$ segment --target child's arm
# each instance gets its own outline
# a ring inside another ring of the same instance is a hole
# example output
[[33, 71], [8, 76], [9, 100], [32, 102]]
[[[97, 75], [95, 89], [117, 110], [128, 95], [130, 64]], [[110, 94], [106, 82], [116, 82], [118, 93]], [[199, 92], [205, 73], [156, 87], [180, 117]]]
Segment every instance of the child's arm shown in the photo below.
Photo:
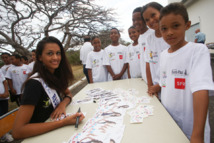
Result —
[[16, 95], [16, 91], [13, 87], [13, 84], [12, 79], [7, 79], [9, 87], [12, 93], [12, 94]]
[[90, 82], [91, 83], [93, 83], [92, 73], [92, 69], [88, 69], [88, 74]]
[[204, 141], [204, 131], [205, 125], [208, 109], [209, 100], [208, 91], [206, 90], [201, 90], [193, 93], [193, 109], [194, 117], [193, 130], [191, 138], [191, 143], [203, 143]]
[[[152, 80], [151, 71], [150, 70], [150, 66], [148, 62], [146, 62], [146, 75], [147, 79], [148, 91], [149, 92], [150, 87], [153, 85]], [[148, 94], [151, 96], [152, 96], [152, 94]]]
[[5, 91], [2, 95], [1, 93], [0, 96], [1, 98], [5, 98], [9, 97], [9, 94], [7, 82], [8, 81], [4, 80], [3, 83]]
[[121, 78], [126, 70], [128, 66], [128, 63], [125, 63], [120, 73], [116, 75], [115, 76], [115, 80], [121, 79]]
[[128, 63], [128, 78], [130, 79], [131, 78], [130, 71], [130, 65]]
[[115, 75], [110, 65], [106, 65], [107, 70], [111, 75], [114, 80]]

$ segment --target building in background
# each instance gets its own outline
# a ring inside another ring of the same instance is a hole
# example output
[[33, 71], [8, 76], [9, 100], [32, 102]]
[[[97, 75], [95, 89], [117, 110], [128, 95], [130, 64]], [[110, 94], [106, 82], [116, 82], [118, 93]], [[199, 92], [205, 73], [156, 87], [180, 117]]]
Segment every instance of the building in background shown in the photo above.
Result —
[[191, 26], [189, 30], [187, 31], [186, 32], [186, 40], [194, 42], [195, 36], [195, 30], [199, 28], [200, 28], [201, 32], [205, 34], [206, 34], [206, 39], [205, 43], [214, 43], [214, 0], [168, 0], [168, 3], [177, 2], [181, 2], [186, 6], [189, 16], [189, 18], [191, 22]]

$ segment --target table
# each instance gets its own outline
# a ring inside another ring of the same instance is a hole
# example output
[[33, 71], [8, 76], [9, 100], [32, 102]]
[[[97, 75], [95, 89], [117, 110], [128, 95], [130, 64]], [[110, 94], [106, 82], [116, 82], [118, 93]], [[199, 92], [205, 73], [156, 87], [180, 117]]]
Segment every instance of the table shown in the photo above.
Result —
[[[154, 105], [154, 115], [149, 117], [144, 120], [142, 124], [130, 124], [130, 116], [126, 114], [124, 118], [125, 129], [123, 137], [121, 143], [189, 143], [188, 139], [174, 121], [159, 101], [156, 97], [153, 97], [149, 105]], [[87, 121], [89, 119], [93, 116], [98, 105], [97, 103], [89, 103], [91, 104], [69, 105], [66, 109], [68, 113], [75, 113], [80, 106], [82, 112], [87, 112], [86, 117], [80, 125], [78, 129], [75, 129], [73, 125], [60, 128], [42, 135], [37, 136], [29, 138], [24, 140], [23, 143], [58, 143], [67, 142], [73, 134], [78, 133], [76, 132], [81, 132], [81, 129]], [[147, 85], [142, 79], [139, 78], [135, 79], [130, 79], [107, 82], [90, 84], [86, 86], [79, 92], [75, 95], [74, 99], [84, 99], [85, 95], [85, 91], [96, 88], [110, 89], [111, 90], [116, 88], [120, 88], [125, 90], [133, 88], [139, 91], [139, 94], [136, 96], [148, 96], [146, 92], [147, 92]]]

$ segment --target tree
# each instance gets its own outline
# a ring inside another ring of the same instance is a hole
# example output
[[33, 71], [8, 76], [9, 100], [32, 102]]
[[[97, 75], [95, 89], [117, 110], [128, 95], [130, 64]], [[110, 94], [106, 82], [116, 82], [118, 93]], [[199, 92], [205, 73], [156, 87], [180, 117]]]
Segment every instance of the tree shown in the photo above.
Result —
[[23, 55], [27, 55], [29, 49], [35, 46], [38, 40], [45, 36], [55, 35], [64, 44], [65, 50], [81, 43], [81, 39], [83, 35], [92, 34], [97, 34], [102, 29], [106, 29], [111, 27], [112, 22], [116, 22], [112, 17], [114, 13], [112, 9], [105, 9], [102, 7], [93, 4], [93, 0], [2, 0], [0, 3], [0, 10], [1, 14], [0, 19], [0, 48], [5, 49], [11, 52], [14, 51]]

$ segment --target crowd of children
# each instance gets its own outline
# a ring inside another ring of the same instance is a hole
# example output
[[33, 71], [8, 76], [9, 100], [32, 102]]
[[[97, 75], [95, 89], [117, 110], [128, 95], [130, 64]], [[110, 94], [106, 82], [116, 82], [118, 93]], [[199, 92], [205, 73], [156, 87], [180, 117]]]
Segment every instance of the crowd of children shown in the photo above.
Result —
[[[209, 90], [214, 90], [214, 85], [212, 79], [212, 72], [210, 64], [210, 57], [208, 49], [204, 44], [198, 44], [185, 41], [185, 31], [189, 29], [191, 23], [189, 20], [186, 8], [180, 3], [172, 3], [164, 7], [156, 2], [152, 2], [137, 8], [132, 13], [133, 26], [128, 29], [129, 37], [134, 42], [127, 47], [119, 43], [120, 33], [117, 28], [112, 28], [110, 31], [111, 44], [104, 49], [101, 49], [101, 40], [96, 36], [91, 39], [91, 44], [93, 48], [89, 47], [86, 55], [82, 49], [80, 57], [83, 63], [84, 69], [84, 73], [88, 75], [88, 82], [93, 83], [132, 78], [141, 78], [148, 84], [148, 94], [151, 96], [155, 95], [160, 101], [175, 121], [192, 143], [210, 143], [210, 129], [208, 119], [208, 110]], [[53, 118], [59, 117], [64, 111], [65, 107], [68, 103], [68, 99], [72, 99], [67, 90], [68, 75], [70, 72], [67, 66], [67, 62], [61, 43], [53, 37], [45, 38], [37, 45], [37, 52], [33, 51], [34, 58], [32, 63], [28, 66], [24, 64], [26, 57], [21, 62], [21, 57], [17, 55], [12, 55], [12, 65], [9, 59], [10, 55], [6, 53], [2, 53], [2, 58], [5, 64], [1, 69], [0, 74], [1, 88], [0, 98], [0, 102], [5, 102], [5, 107], [0, 107], [5, 110], [0, 112], [4, 114], [8, 109], [8, 96], [9, 98], [8, 88], [18, 105], [21, 105], [13, 131], [14, 138], [24, 138], [46, 132], [65, 125], [74, 123], [74, 119], [77, 115], [72, 116], [70, 122], [64, 121], [60, 126], [56, 123], [41, 123], [35, 126], [31, 123], [44, 121], [50, 116]], [[58, 93], [66, 94], [63, 98], [59, 96], [59, 100], [56, 104], [60, 106], [47, 107], [44, 111], [49, 116], [42, 117], [38, 114], [42, 101], [36, 97], [35, 93], [41, 94], [41, 98], [45, 100], [47, 96], [42, 88], [46, 87], [41, 85], [43, 80]], [[27, 78], [22, 102], [20, 98], [22, 93], [21, 86]], [[30, 93], [36, 100], [34, 101], [30, 100]], [[33, 132], [29, 132], [33, 128], [38, 129]], [[7, 85], [5, 78], [8, 79], [9, 88]], [[27, 75], [32, 72], [30, 79]], [[90, 40], [85, 42], [90, 45]], [[64, 83], [64, 88], [59, 84]], [[33, 89], [32, 85], [39, 90]], [[84, 116], [80, 114], [82, 120]], [[39, 79], [32, 80], [36, 77]], [[39, 129], [41, 126], [44, 130]], [[59, 63], [66, 63], [65, 65]], [[25, 120], [22, 119], [24, 115]]]

